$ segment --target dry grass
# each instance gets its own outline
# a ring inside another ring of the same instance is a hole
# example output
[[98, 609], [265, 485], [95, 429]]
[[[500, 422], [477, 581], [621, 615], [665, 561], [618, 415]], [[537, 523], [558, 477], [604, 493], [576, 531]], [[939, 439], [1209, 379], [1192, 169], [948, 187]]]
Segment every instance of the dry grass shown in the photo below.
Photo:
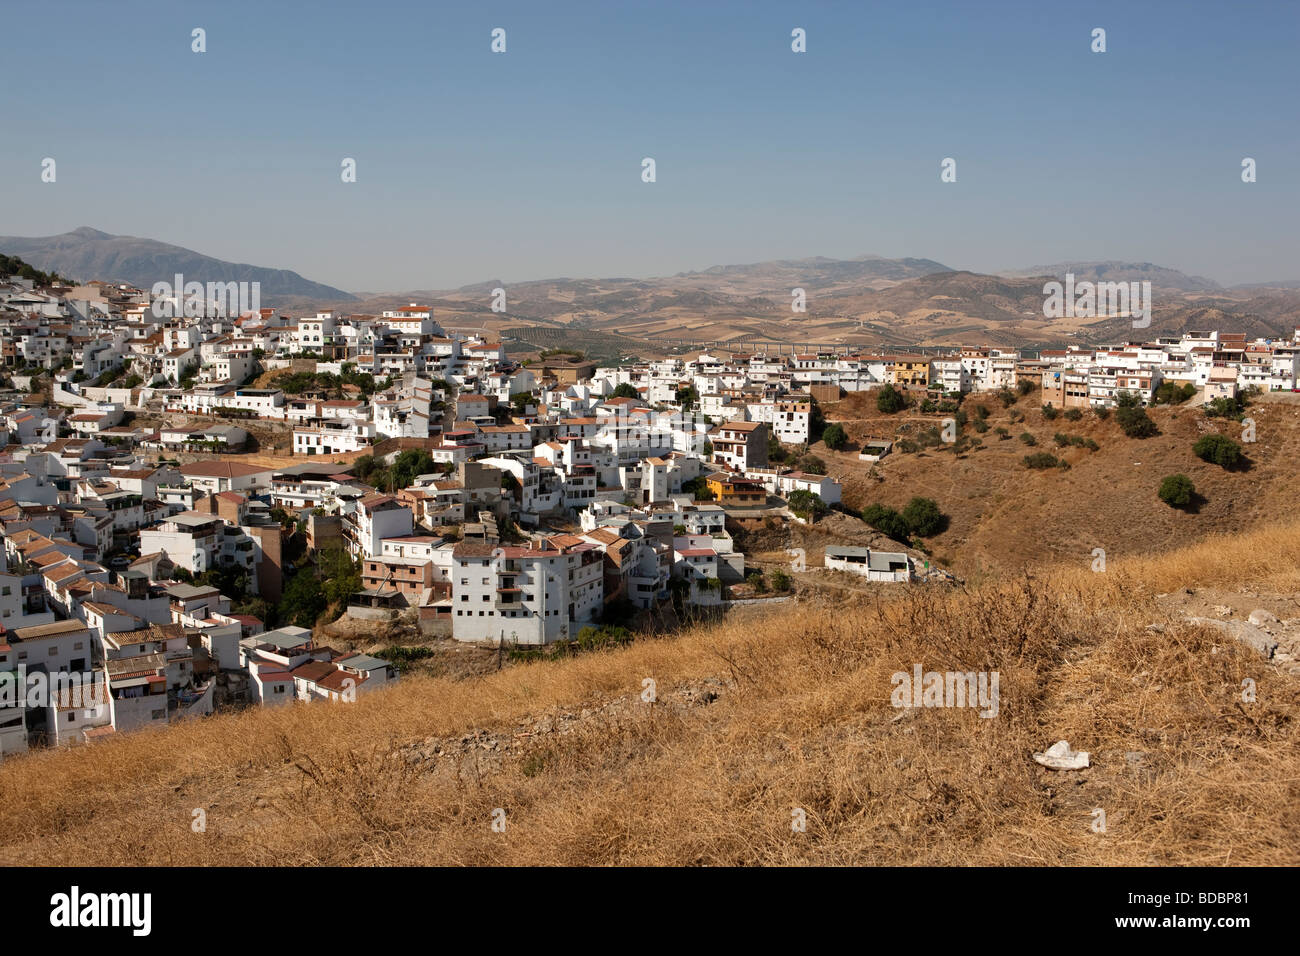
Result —
[[[1185, 586], [1297, 588], [1300, 583], [1300, 525], [1205, 542], [1162, 557], [1113, 562], [1105, 575], [1067, 569], [959, 591], [919, 589], [892, 600], [845, 609], [802, 606], [607, 653], [521, 666], [469, 682], [416, 678], [352, 704], [251, 711], [69, 751], [40, 753], [7, 762], [0, 771], [0, 862], [34, 864], [1294, 864], [1300, 860], [1300, 756], [1292, 721], [1300, 698], [1295, 679], [1219, 637], [1167, 620], [1164, 633], [1150, 632], [1154, 594]], [[962, 709], [895, 710], [889, 704], [890, 675], [916, 663], [928, 670], [998, 670], [1001, 678], [1000, 712], [991, 720]], [[1043, 771], [1029, 756], [1061, 738], [1093, 754], [1093, 767], [1078, 774]], [[716, 678], [722, 695], [708, 705], [682, 703], [677, 691]], [[432, 738], [457, 756], [426, 759], [408, 746]], [[502, 747], [459, 746], [462, 736], [486, 729]], [[651, 709], [638, 696], [645, 676], [658, 681], [660, 703]], [[541, 717], [573, 713], [566, 733], [538, 725]], [[1245, 677], [1258, 682], [1258, 703], [1239, 705]], [[791, 832], [791, 809], [807, 811], [807, 833]], [[207, 810], [207, 833], [191, 832], [192, 809]], [[490, 831], [492, 810], [507, 810], [507, 832]], [[1107, 833], [1092, 833], [1093, 808], [1106, 810]]]

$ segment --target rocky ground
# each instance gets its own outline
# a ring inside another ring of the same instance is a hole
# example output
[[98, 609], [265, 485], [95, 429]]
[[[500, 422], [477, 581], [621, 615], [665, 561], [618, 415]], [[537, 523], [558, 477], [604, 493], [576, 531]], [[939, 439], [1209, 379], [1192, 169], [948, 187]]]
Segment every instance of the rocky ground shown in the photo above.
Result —
[[[1158, 606], [1181, 618], [1218, 630], [1227, 637], [1244, 643], [1288, 673], [1300, 677], [1300, 595], [1246, 590], [1223, 590], [1212, 588], [1187, 588], [1171, 593], [1156, 595]], [[1161, 624], [1152, 624], [1152, 628], [1162, 628]]]

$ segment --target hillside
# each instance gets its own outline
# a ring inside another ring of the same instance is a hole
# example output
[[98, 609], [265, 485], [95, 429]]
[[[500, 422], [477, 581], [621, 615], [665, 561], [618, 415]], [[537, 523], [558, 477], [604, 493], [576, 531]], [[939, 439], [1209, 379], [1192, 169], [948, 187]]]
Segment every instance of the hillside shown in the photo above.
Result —
[[19, 256], [39, 269], [77, 277], [83, 281], [100, 280], [128, 283], [147, 290], [157, 281], [171, 282], [175, 274], [182, 274], [187, 282], [259, 282], [264, 307], [295, 305], [307, 299], [352, 300], [352, 296], [341, 290], [305, 279], [296, 272], [224, 261], [178, 246], [149, 239], [109, 234], [89, 227], [81, 227], [68, 233], [44, 237], [0, 237], [0, 252]]
[[[892, 598], [829, 605], [826, 600], [698, 628], [679, 636], [458, 681], [415, 676], [355, 703], [258, 709], [103, 742], [82, 750], [35, 753], [0, 766], [0, 863], [100, 865], [435, 864], [1077, 864], [1295, 864], [1300, 862], [1300, 755], [1294, 719], [1300, 696], [1295, 676], [1213, 629], [1183, 621], [1184, 607], [1161, 602], [1172, 592], [1236, 589], [1240, 601], [1295, 615], [1300, 579], [1300, 525], [1287, 524], [1156, 555], [1113, 560], [1104, 575], [1069, 566], [959, 590], [914, 587]], [[997, 670], [1001, 682], [998, 714], [986, 720], [967, 708], [896, 709], [890, 705], [892, 675], [916, 664], [932, 670]], [[1041, 768], [1030, 757], [1060, 738], [1092, 755], [1088, 770], [1060, 772]], [[658, 682], [655, 707], [640, 698], [647, 676]], [[791, 832], [792, 807], [806, 812], [807, 832]], [[506, 811], [506, 833], [490, 830], [496, 808]], [[192, 830], [195, 809], [206, 811], [206, 832]], [[1241, 702], [1246, 679], [1256, 682], [1255, 702]], [[1105, 833], [1093, 830], [1097, 807], [1106, 810]]]
[[[1088, 411], [1078, 422], [1045, 419], [1036, 392], [1005, 409], [995, 397], [969, 397], [962, 407], [973, 421], [977, 405], [989, 408], [988, 430], [980, 435], [969, 422], [961, 434], [983, 444], [958, 456], [948, 444], [909, 454], [896, 451], [874, 466], [856, 459], [861, 441], [868, 438], [909, 438], [940, 424], [945, 415], [906, 411], [889, 416], [876, 411], [873, 393], [858, 393], [825, 408], [826, 419], [841, 421], [852, 444], [836, 453], [817, 442], [811, 449], [842, 482], [845, 504], [858, 509], [876, 502], [900, 509], [914, 495], [934, 498], [951, 518], [949, 530], [930, 541], [935, 557], [965, 579], [1030, 570], [1058, 561], [1088, 567], [1093, 548], [1104, 548], [1110, 557], [1173, 549], [1215, 532], [1229, 533], [1272, 523], [1290, 510], [1294, 501], [1295, 462], [1300, 455], [1300, 396], [1281, 394], [1256, 398], [1246, 413], [1256, 421], [1256, 443], [1243, 445], [1249, 468], [1230, 472], [1196, 458], [1191, 448], [1201, 435], [1214, 430], [1240, 441], [1243, 426], [1231, 420], [1209, 418], [1194, 408], [1158, 406], [1147, 410], [1161, 432], [1146, 440], [1126, 437], [1112, 415], [1104, 422]], [[1172, 509], [1155, 496], [1162, 477], [1175, 472], [1187, 473], [1205, 499], [1195, 514]], [[1025, 454], [1048, 450], [1070, 462], [1070, 470], [1029, 471], [1022, 464]], [[1099, 450], [1055, 447], [1056, 433], [1094, 440]], [[1019, 436], [1027, 431], [1037, 442], [1031, 448]], [[1002, 440], [996, 429], [1005, 427], [1009, 437]]]

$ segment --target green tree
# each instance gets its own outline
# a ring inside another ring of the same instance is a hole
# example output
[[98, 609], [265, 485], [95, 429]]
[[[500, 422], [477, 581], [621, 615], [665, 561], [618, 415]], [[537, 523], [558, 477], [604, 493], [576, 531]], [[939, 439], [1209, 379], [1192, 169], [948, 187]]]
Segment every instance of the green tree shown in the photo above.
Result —
[[817, 475], [827, 475], [827, 467], [824, 461], [820, 457], [810, 454], [803, 454], [797, 459], [796, 464], [798, 469], [807, 473]]
[[902, 542], [907, 542], [910, 536], [907, 522], [896, 510], [880, 504], [872, 504], [863, 510], [861, 517], [864, 522], [889, 537]]
[[1223, 396], [1212, 400], [1204, 408], [1205, 415], [1209, 417], [1240, 418], [1244, 407], [1239, 398]]
[[1164, 478], [1158, 490], [1158, 497], [1171, 507], [1180, 508], [1185, 508], [1191, 503], [1195, 494], [1195, 490], [1192, 480], [1184, 474], [1179, 473], [1169, 475]]
[[1037, 470], [1041, 470], [1059, 466], [1060, 462], [1055, 456], [1048, 452], [1041, 452], [1030, 455], [1024, 456], [1023, 463], [1026, 468]]
[[1180, 404], [1185, 402], [1196, 394], [1196, 387], [1189, 382], [1180, 385], [1171, 381], [1161, 382], [1155, 391], [1154, 400], [1156, 404]]
[[615, 387], [612, 397], [617, 398], [624, 398], [639, 399], [640, 395], [635, 386], [629, 383], [621, 383]]
[[337, 605], [345, 605], [350, 596], [361, 589], [362, 584], [359, 566], [346, 551], [340, 548], [332, 548], [316, 553], [317, 572], [322, 581], [322, 592], [327, 603]]
[[389, 470], [389, 490], [393, 491], [409, 487], [419, 475], [434, 473], [436, 465], [429, 453], [422, 449], [408, 449], [400, 453]]
[[1195, 444], [1193, 450], [1195, 454], [1203, 460], [1216, 464], [1226, 469], [1230, 469], [1239, 466], [1243, 459], [1241, 446], [1233, 440], [1221, 434], [1212, 433], [1202, 436]]
[[946, 528], [948, 520], [934, 500], [921, 497], [913, 497], [902, 511], [901, 516], [910, 534], [914, 536], [929, 537], [940, 533]]
[[878, 411], [887, 414], [892, 414], [902, 410], [907, 406], [907, 398], [891, 384], [887, 383], [877, 392], [876, 403]]
[[[1159, 432], [1156, 424], [1149, 416], [1144, 408], [1136, 405], [1121, 404], [1116, 413], [1116, 419], [1126, 436], [1132, 438], [1144, 439], [1155, 435]], [[1127, 393], [1120, 392], [1121, 396]]]
[[822, 439], [828, 448], [832, 450], [838, 450], [844, 447], [847, 442], [847, 436], [842, 426], [838, 423], [832, 423], [827, 425], [822, 434]]
[[811, 517], [815, 519], [829, 513], [829, 508], [819, 494], [802, 489], [797, 489], [789, 494], [787, 501], [790, 508], [795, 514], [802, 518]]
[[310, 570], [304, 569], [293, 575], [283, 593], [279, 608], [281, 622], [310, 629], [326, 608], [326, 600], [320, 582]]

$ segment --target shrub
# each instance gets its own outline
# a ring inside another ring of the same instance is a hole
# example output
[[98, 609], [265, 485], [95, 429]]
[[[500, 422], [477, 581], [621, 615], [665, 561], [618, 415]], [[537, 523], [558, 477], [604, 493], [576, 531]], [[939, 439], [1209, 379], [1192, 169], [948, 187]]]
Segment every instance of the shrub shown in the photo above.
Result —
[[1009, 432], [1005, 427], [999, 426], [995, 428], [995, 432], [998, 436], [1000, 440], [1006, 440], [1010, 438]]
[[1110, 415], [1110, 408], [1103, 406], [1097, 406], [1092, 409], [1099, 420], [1104, 421], [1108, 419]]
[[821, 475], [827, 475], [827, 467], [824, 461], [820, 458], [811, 454], [803, 454], [797, 458], [796, 463], [799, 470], [812, 474]]
[[1192, 502], [1195, 491], [1193, 483], [1186, 475], [1179, 473], [1166, 476], [1163, 480], [1158, 491], [1159, 498], [1170, 506], [1177, 508], [1184, 508]]
[[[1143, 439], [1157, 434], [1158, 430], [1156, 425], [1143, 408], [1133, 405], [1121, 405], [1116, 413], [1116, 419], [1127, 437]], [[1121, 396], [1127, 393], [1120, 392]]]
[[902, 511], [901, 516], [906, 525], [908, 531], [912, 536], [929, 537], [940, 533], [946, 528], [948, 519], [933, 500], [921, 497], [913, 497]]
[[753, 589], [758, 594], [767, 593], [768, 587], [764, 575], [762, 571], [755, 570], [746, 575], [746, 581]]
[[847, 443], [847, 436], [840, 424], [836, 423], [832, 423], [825, 428], [821, 439], [830, 450], [839, 450]]
[[1054, 440], [1057, 446], [1063, 447], [1068, 446], [1071, 442], [1071, 436], [1059, 432], [1054, 434]]
[[1010, 389], [1004, 387], [997, 392], [996, 396], [1004, 407], [1007, 408], [1014, 404], [1017, 400], [1017, 396], [1015, 392]]
[[916, 444], [921, 448], [928, 448], [943, 444], [943, 439], [940, 430], [937, 426], [933, 426], [918, 434]]
[[1032, 382], [1026, 379], [1022, 379], [1017, 382], [1016, 390], [1020, 396], [1025, 396], [1034, 390], [1035, 387]]
[[1082, 411], [1077, 408], [1072, 408], [1065, 411], [1064, 418], [1068, 421], [1079, 421], [1082, 417]]
[[1206, 404], [1205, 413], [1207, 417], [1239, 418], [1242, 414], [1243, 406], [1239, 398], [1219, 397]]
[[1208, 434], [1201, 437], [1195, 444], [1193, 450], [1195, 454], [1203, 460], [1219, 465], [1227, 470], [1236, 467], [1242, 462], [1242, 451], [1239, 444], [1226, 436], [1219, 434]]
[[891, 414], [898, 412], [907, 406], [907, 398], [890, 384], [885, 384], [879, 391], [876, 398], [877, 409], [882, 413]]
[[1049, 404], [1042, 407], [1042, 415], [1045, 420], [1052, 421], [1058, 417], [1059, 412], [1055, 407]]
[[982, 418], [978, 418], [972, 423], [975, 431], [982, 434], [988, 431], [989, 427], [986, 421]]
[[802, 489], [797, 489], [788, 495], [787, 502], [790, 510], [800, 517], [805, 518], [811, 517], [815, 519], [824, 515], [829, 512], [829, 508], [824, 501], [818, 494]]
[[1182, 404], [1196, 394], [1196, 388], [1190, 383], [1184, 383], [1181, 387], [1173, 382], [1163, 382], [1155, 391], [1154, 400], [1156, 404]]
[[1041, 470], [1056, 467], [1060, 464], [1060, 460], [1055, 456], [1047, 452], [1039, 452], [1031, 455], [1024, 456], [1023, 463], [1026, 468], [1037, 470]]
[[907, 522], [898, 512], [891, 508], [878, 504], [874, 504], [867, 507], [862, 513], [862, 520], [872, 527], [884, 534], [896, 540], [905, 542], [909, 538]]
[[1019, 437], [1024, 444], [1031, 447], [1036, 445], [1037, 441], [1034, 435], [1026, 431], [1022, 433]]
[[774, 590], [779, 592], [788, 591], [791, 586], [791, 580], [788, 574], [783, 570], [777, 569], [772, 572], [771, 579], [771, 585]]

